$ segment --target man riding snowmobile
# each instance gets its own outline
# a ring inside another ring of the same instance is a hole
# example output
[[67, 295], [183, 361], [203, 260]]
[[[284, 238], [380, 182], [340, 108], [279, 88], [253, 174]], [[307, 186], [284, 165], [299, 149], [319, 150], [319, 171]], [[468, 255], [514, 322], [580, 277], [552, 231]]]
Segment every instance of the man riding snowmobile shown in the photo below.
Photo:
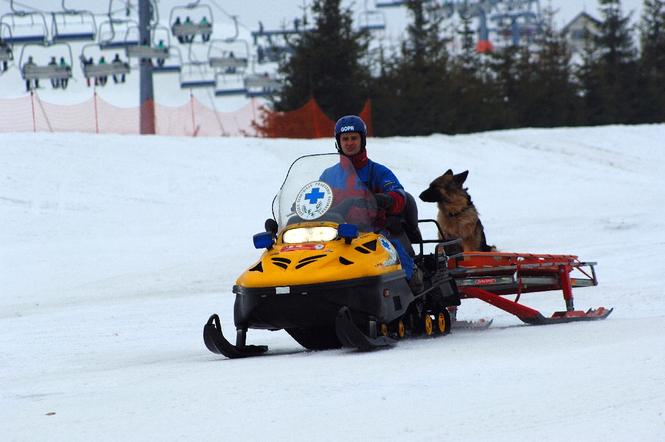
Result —
[[[335, 191], [335, 198], [339, 201], [351, 197], [366, 197], [362, 193], [370, 189], [377, 203], [377, 211], [371, 215], [375, 225], [381, 227], [381, 231], [391, 242], [397, 251], [411, 289], [416, 293], [422, 291], [423, 283], [421, 271], [414, 267], [414, 252], [411, 244], [401, 226], [401, 220], [407, 204], [407, 194], [394, 173], [387, 167], [368, 159], [366, 146], [367, 130], [366, 125], [360, 117], [353, 115], [348, 115], [339, 119], [335, 124], [334, 135], [336, 142], [335, 147], [340, 154], [351, 162], [341, 159], [339, 164], [325, 170], [321, 176], [321, 180], [328, 183]], [[346, 217], [352, 220], [356, 218], [362, 219], [366, 216], [362, 213], [354, 214], [364, 209], [357, 207], [350, 207]], [[411, 203], [412, 217], [417, 220], [417, 209], [415, 203]], [[348, 181], [360, 180], [356, 183]], [[351, 166], [355, 170], [348, 170]]]
[[[338, 153], [304, 155], [292, 163], [272, 205], [273, 217], [266, 220], [265, 231], [254, 235], [253, 242], [256, 249], [265, 249], [260, 258], [238, 277], [233, 288], [236, 343], [232, 344], [223, 336], [220, 317], [214, 313], [204, 327], [204, 341], [208, 350], [232, 358], [254, 356], [267, 352], [267, 346], [247, 345], [247, 331], [251, 329], [284, 330], [303, 346], [310, 349], [324, 349], [344, 347], [366, 350], [390, 345], [407, 336], [446, 334], [450, 332], [450, 316], [445, 307], [460, 304], [457, 289], [446, 267], [446, 257], [439, 253], [423, 254], [423, 243], [439, 243], [437, 239], [424, 241], [419, 233], [415, 202], [388, 168], [368, 159], [365, 147], [367, 130], [363, 121], [354, 115], [338, 120], [335, 131]], [[416, 260], [423, 270], [415, 270], [411, 240], [421, 248]]]

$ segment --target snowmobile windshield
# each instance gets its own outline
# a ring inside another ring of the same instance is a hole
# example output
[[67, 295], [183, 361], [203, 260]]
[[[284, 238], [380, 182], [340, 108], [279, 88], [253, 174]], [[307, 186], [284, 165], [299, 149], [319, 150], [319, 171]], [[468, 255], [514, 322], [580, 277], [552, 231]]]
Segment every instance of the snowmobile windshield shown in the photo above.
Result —
[[277, 221], [280, 229], [288, 225], [305, 222], [323, 222], [348, 223], [357, 225], [361, 232], [375, 231], [376, 201], [372, 193], [358, 176], [352, 163], [347, 157], [337, 154], [316, 154], [299, 157], [290, 167], [284, 182], [273, 203], [273, 215]]

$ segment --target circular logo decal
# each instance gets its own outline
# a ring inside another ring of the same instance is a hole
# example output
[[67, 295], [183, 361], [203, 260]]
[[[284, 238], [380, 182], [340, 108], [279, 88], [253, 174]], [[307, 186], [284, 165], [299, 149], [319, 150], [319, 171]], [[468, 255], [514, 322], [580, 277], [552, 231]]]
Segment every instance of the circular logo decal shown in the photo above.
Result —
[[318, 218], [325, 214], [332, 204], [333, 200], [333, 192], [330, 186], [326, 183], [322, 181], [314, 181], [304, 186], [300, 191], [295, 202], [295, 209], [298, 216], [303, 219], [308, 220], [313, 220]]

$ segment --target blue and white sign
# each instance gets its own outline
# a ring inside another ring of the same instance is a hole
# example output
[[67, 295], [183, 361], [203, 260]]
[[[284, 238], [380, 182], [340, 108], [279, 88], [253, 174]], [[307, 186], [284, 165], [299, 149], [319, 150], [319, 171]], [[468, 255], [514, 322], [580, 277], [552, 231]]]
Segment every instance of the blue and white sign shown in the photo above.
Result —
[[304, 186], [299, 192], [295, 202], [295, 209], [298, 216], [305, 220], [314, 220], [320, 218], [331, 207], [333, 200], [333, 192], [330, 186], [326, 183], [322, 181], [314, 181]]
[[395, 248], [389, 240], [382, 236], [380, 236], [379, 241], [383, 248], [387, 251], [389, 255], [389, 259], [384, 262], [383, 265], [387, 266], [399, 263], [397, 250]]

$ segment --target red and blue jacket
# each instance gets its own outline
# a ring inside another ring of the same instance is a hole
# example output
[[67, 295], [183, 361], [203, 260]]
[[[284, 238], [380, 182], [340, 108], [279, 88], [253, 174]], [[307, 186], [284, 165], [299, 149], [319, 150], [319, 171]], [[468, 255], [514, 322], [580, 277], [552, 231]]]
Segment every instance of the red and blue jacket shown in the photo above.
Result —
[[350, 162], [346, 157], [340, 157], [340, 163], [325, 170], [319, 179], [330, 185], [335, 191], [333, 204], [337, 204], [346, 198], [359, 197], [368, 198], [367, 189], [373, 193], [384, 193], [392, 197], [394, 203], [386, 213], [393, 215], [400, 214], [404, 209], [406, 201], [404, 188], [391, 170], [380, 164], [366, 158], [359, 165], [357, 161]]

